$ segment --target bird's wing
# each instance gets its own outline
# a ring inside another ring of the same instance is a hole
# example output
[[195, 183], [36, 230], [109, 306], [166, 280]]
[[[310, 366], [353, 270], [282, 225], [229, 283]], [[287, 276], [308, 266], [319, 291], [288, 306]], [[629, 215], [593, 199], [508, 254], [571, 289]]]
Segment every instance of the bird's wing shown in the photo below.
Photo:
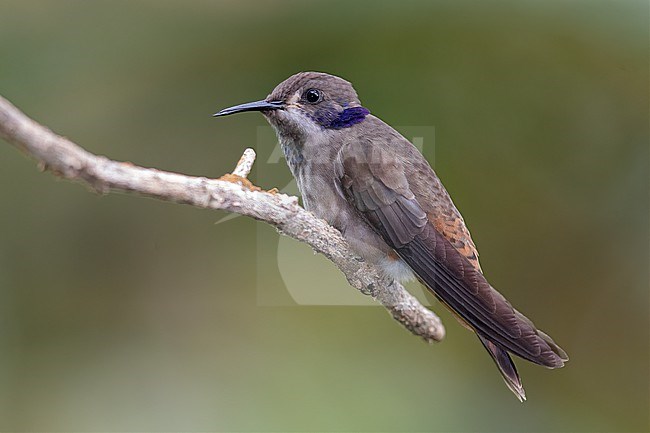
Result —
[[503, 296], [491, 287], [481, 272], [438, 231], [411, 190], [405, 169], [399, 157], [385, 148], [361, 140], [344, 145], [339, 152], [336, 169], [342, 191], [346, 198], [357, 210], [359, 214], [397, 253], [413, 270], [424, 284], [435, 293], [438, 298], [455, 312], [480, 335], [485, 337], [523, 358], [548, 367], [560, 367], [566, 355], [548, 336], [537, 330], [530, 320], [515, 310]]
[[411, 189], [419, 200], [424, 199], [423, 207], [435, 229], [447, 239], [455, 249], [468, 259], [475, 268], [481, 271], [478, 252], [463, 218], [451, 199], [448, 193], [425, 159], [420, 154], [416, 154], [417, 149], [411, 149], [411, 155], [409, 159], [418, 176], [409, 180]]

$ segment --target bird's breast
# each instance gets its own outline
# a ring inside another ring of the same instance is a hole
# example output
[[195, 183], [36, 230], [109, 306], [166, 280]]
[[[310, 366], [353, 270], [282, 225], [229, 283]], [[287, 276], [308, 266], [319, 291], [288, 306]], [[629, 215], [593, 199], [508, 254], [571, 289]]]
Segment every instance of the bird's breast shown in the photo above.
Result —
[[391, 247], [360, 217], [352, 204], [348, 202], [341, 190], [335, 167], [341, 143], [335, 134], [325, 133], [319, 136], [300, 139], [290, 135], [278, 134], [282, 150], [288, 165], [295, 179], [302, 198], [303, 206], [316, 216], [323, 219], [341, 232], [353, 250], [367, 261], [377, 265], [390, 276], [402, 281], [412, 277], [412, 273], [406, 264], [395, 256]]
[[286, 161], [292, 174], [296, 180], [299, 180], [300, 173], [304, 160], [304, 158], [301, 146], [298, 146], [291, 142], [288, 142], [281, 140], [280, 144]]

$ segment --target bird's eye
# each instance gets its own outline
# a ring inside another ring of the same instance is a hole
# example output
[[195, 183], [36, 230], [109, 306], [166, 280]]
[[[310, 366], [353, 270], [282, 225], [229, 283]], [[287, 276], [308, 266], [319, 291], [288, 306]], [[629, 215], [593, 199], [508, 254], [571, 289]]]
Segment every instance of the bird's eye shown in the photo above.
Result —
[[306, 101], [312, 104], [314, 104], [320, 101], [321, 99], [321, 93], [319, 90], [315, 89], [310, 89], [305, 92], [303, 96]]

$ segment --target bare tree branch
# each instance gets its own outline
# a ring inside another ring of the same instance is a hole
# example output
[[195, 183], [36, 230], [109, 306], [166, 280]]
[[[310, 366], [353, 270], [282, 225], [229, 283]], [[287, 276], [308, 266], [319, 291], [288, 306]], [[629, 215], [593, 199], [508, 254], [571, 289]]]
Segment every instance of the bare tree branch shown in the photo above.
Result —
[[254, 150], [250, 148], [246, 148], [236, 167], [231, 174], [242, 177], [246, 179], [252, 169], [256, 156]]
[[364, 262], [354, 253], [338, 231], [299, 206], [297, 198], [275, 192], [264, 191], [250, 183], [246, 178], [251, 169], [255, 156], [253, 150], [247, 148], [233, 173], [216, 180], [200, 177], [195, 177], [141, 167], [125, 162], [118, 162], [88, 152], [66, 138], [58, 135], [29, 118], [4, 98], [0, 97], [0, 136], [36, 160], [41, 168], [49, 170], [63, 178], [87, 184], [97, 192], [107, 193], [112, 190], [128, 192], [177, 203], [187, 204], [202, 208], [226, 210], [248, 216], [272, 225], [285, 235], [309, 245], [316, 251], [323, 254], [342, 271], [351, 285], [362, 293], [371, 296], [383, 305], [395, 319], [414, 334], [428, 341], [439, 341], [444, 338], [445, 330], [438, 317], [422, 305], [398, 283], [386, 277], [373, 266]]

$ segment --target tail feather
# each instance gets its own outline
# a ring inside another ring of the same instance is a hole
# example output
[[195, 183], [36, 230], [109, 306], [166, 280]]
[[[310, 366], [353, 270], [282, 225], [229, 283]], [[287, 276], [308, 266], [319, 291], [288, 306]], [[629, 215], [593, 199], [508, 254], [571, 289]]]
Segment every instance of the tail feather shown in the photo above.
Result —
[[501, 348], [491, 341], [477, 334], [481, 342], [495, 362], [507, 386], [521, 402], [525, 401], [526, 399], [525, 391], [522, 385], [521, 380], [514, 364], [507, 351]]

